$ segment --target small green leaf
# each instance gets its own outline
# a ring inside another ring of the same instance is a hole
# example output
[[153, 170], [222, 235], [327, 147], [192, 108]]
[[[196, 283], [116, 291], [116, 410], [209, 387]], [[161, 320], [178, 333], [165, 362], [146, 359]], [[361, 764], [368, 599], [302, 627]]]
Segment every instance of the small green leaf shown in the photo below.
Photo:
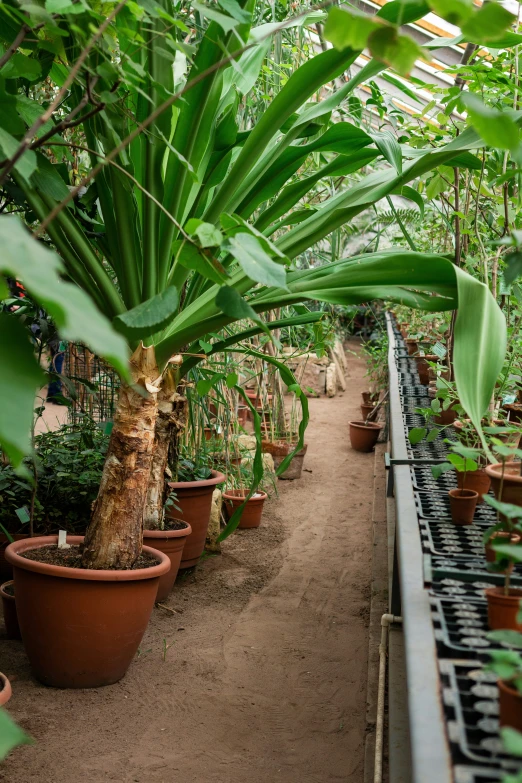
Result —
[[522, 562], [522, 544], [519, 545], [515, 544], [502, 544], [493, 542], [492, 547], [495, 551], [504, 556], [516, 562]]
[[506, 752], [515, 756], [522, 757], [522, 733], [511, 727], [507, 726], [500, 727], [500, 733]]
[[513, 647], [522, 648], [522, 633], [514, 630], [500, 630], [496, 631], [492, 631], [487, 634], [487, 639], [503, 644], [507, 644]]
[[[500, 149], [515, 150], [519, 143], [519, 129], [513, 120], [505, 113], [487, 106], [482, 102], [478, 96], [470, 93], [463, 93], [462, 99], [467, 109], [469, 118], [471, 123], [487, 145]], [[497, 7], [493, 4], [489, 4], [481, 9]]]
[[19, 52], [15, 52], [1, 70], [1, 76], [5, 79], [25, 78], [31, 81], [37, 80], [41, 73], [41, 66], [39, 60], [27, 56]]
[[473, 15], [474, 9], [472, 0], [429, 0], [429, 5], [436, 14], [450, 23], [459, 26]]
[[176, 262], [189, 269], [195, 271], [219, 285], [226, 283], [228, 277], [226, 271], [220, 262], [208, 255], [202, 250], [185, 240], [178, 240], [174, 243], [173, 252]]
[[522, 252], [516, 251], [506, 255], [505, 257], [506, 267], [504, 271], [504, 282], [508, 285], [512, 284], [516, 279], [522, 275]]
[[436, 464], [431, 466], [431, 471], [434, 479], [438, 479], [441, 475], [453, 469], [453, 465], [449, 462], [444, 462], [446, 463], [442, 463]]
[[232, 372], [227, 374], [226, 379], [226, 384], [228, 388], [233, 388], [238, 382], [238, 375], [236, 372]]
[[205, 222], [195, 218], [188, 220], [185, 229], [189, 235], [195, 235], [203, 248], [219, 246], [223, 240], [223, 235], [220, 230], [216, 228], [213, 224]]
[[229, 16], [225, 15], [202, 3], [196, 2], [192, 2], [192, 8], [204, 16], [220, 25], [224, 32], [228, 33], [238, 25], [238, 21]]
[[34, 740], [23, 731], [11, 718], [5, 710], [0, 708], [0, 760], [2, 760], [16, 747], [23, 744], [33, 744]]
[[356, 51], [365, 49], [369, 35], [383, 25], [383, 21], [364, 13], [334, 6], [329, 11], [327, 20], [324, 26], [324, 38], [331, 42], [336, 49], [341, 50], [350, 48]]
[[426, 442], [430, 443], [434, 441], [438, 437], [439, 431], [438, 429], [434, 428], [427, 434], [426, 438]]
[[250, 234], [240, 232], [228, 239], [224, 247], [238, 262], [246, 275], [253, 281], [269, 286], [286, 287], [286, 272], [285, 267], [273, 261], [263, 248], [258, 238]]
[[[32, 150], [26, 150], [15, 165], [16, 171], [28, 182], [37, 165], [36, 153]], [[4, 158], [11, 158], [18, 149], [20, 143], [0, 126], [0, 150]]]
[[222, 286], [218, 292], [215, 300], [216, 306], [220, 308], [225, 315], [238, 320], [247, 319], [253, 320], [257, 323], [261, 323], [261, 318], [234, 288], [227, 286]]
[[411, 444], [414, 445], [421, 441], [427, 434], [427, 428], [414, 427], [410, 431], [408, 437]]
[[424, 52], [414, 40], [408, 36], [399, 34], [396, 28], [392, 27], [381, 27], [370, 34], [368, 41], [368, 45], [371, 52], [374, 57], [384, 62], [391, 67], [400, 75], [405, 76], [409, 74], [415, 62], [419, 58], [426, 59]]
[[179, 302], [179, 296], [176, 288], [171, 286], [155, 296], [118, 316], [113, 320], [114, 326], [121, 332], [132, 339], [142, 339], [148, 337], [165, 328], [176, 314]]

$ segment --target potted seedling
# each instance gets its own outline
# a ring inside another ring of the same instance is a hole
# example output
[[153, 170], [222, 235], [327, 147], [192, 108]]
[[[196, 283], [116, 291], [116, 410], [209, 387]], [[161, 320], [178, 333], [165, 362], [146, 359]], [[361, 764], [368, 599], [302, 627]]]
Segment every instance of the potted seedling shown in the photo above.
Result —
[[471, 449], [458, 444], [454, 444], [450, 446], [451, 453], [446, 462], [438, 464], [432, 466], [432, 473], [435, 478], [450, 470], [456, 470], [458, 477], [458, 487], [448, 491], [452, 519], [454, 524], [461, 525], [472, 524], [476, 506], [479, 496], [477, 491], [465, 488], [467, 475], [477, 470], [478, 466], [476, 459], [478, 455], [476, 449]]
[[[501, 735], [505, 745], [506, 751], [515, 755], [522, 755], [522, 700], [522, 655], [516, 650], [512, 649], [490, 650], [491, 661], [486, 665], [485, 669], [495, 673], [498, 677], [499, 701], [499, 722], [501, 729]], [[522, 647], [522, 634], [512, 631], [501, 630], [488, 634], [489, 639], [504, 645]]]
[[[496, 498], [500, 501], [518, 506], [522, 506], [522, 458], [522, 450], [505, 444], [497, 437], [491, 437], [493, 443], [495, 454], [500, 458], [500, 462], [488, 465], [485, 469], [487, 474], [491, 480], [491, 486]], [[517, 461], [513, 461], [516, 457]]]
[[484, 538], [484, 542], [493, 552], [495, 556], [494, 562], [489, 557], [488, 570], [504, 574], [504, 582], [502, 586], [488, 588], [485, 592], [488, 604], [488, 618], [489, 626], [492, 630], [507, 629], [522, 631], [522, 617], [520, 613], [520, 601], [522, 597], [522, 590], [518, 588], [513, 588], [510, 583], [513, 566], [515, 562], [522, 562], [522, 509], [512, 504], [498, 501], [488, 495], [484, 500], [497, 511], [497, 523], [486, 531]]

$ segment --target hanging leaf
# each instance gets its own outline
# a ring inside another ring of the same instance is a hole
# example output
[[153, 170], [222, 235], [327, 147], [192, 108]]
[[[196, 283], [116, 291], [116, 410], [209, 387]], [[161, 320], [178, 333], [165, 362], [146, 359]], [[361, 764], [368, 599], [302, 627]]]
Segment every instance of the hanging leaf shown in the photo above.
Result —
[[[27, 149], [14, 166], [16, 170], [27, 183], [36, 168], [37, 162], [35, 152]], [[0, 128], [0, 151], [4, 158], [11, 158], [16, 152], [19, 146], [19, 142], [1, 126]]]
[[369, 35], [384, 25], [383, 21], [364, 13], [334, 6], [329, 11], [323, 34], [325, 39], [331, 42], [336, 49], [341, 50], [348, 48], [356, 50], [362, 50], [366, 47]]
[[186, 232], [192, 236], [197, 236], [201, 246], [203, 248], [219, 246], [223, 240], [223, 235], [220, 230], [215, 227], [212, 223], [208, 223], [196, 218], [192, 218], [186, 223], [185, 228]]
[[218, 291], [215, 302], [218, 307], [228, 316], [238, 320], [249, 319], [262, 324], [262, 319], [234, 288], [227, 286], [222, 286]]
[[473, 15], [474, 11], [473, 0], [429, 0], [430, 8], [439, 16], [454, 25], [460, 26]]
[[497, 41], [503, 37], [507, 28], [516, 21], [516, 17], [498, 3], [495, 2], [483, 3], [481, 8], [472, 15], [468, 19], [461, 27], [463, 35], [466, 39], [473, 43], [489, 43]]
[[206, 277], [219, 285], [226, 283], [228, 276], [223, 266], [214, 258], [201, 251], [194, 245], [189, 243], [185, 240], [178, 240], [174, 243], [173, 250], [173, 256], [177, 263]]
[[505, 256], [506, 267], [504, 271], [504, 282], [508, 285], [512, 284], [516, 279], [522, 275], [522, 252], [516, 251]]
[[179, 302], [178, 291], [174, 286], [170, 286], [160, 293], [115, 318], [113, 322], [116, 329], [131, 339], [144, 339], [164, 329], [171, 321], [176, 313]]
[[499, 111], [485, 105], [477, 95], [467, 93], [462, 96], [471, 123], [487, 145], [502, 149], [515, 150], [519, 143], [519, 128], [507, 113]]
[[368, 40], [368, 46], [371, 52], [372, 56], [384, 62], [395, 70], [399, 75], [404, 76], [409, 74], [415, 62], [418, 58], [427, 59], [421, 47], [409, 36], [401, 35], [396, 28], [390, 26], [388, 27], [382, 27], [374, 31], [370, 36]]
[[196, 2], [192, 2], [192, 8], [197, 11], [205, 17], [219, 24], [226, 34], [239, 25], [237, 20], [214, 9], [202, 3]]
[[371, 134], [376, 145], [387, 161], [394, 167], [398, 174], [402, 174], [402, 152], [401, 147], [393, 134], [389, 131], [385, 131], [381, 132], [375, 132]]
[[266, 285], [273, 285], [282, 287], [286, 286], [286, 272], [285, 267], [273, 261], [263, 248], [258, 238], [250, 234], [240, 232], [228, 239], [224, 247], [237, 261], [247, 276], [254, 281]]

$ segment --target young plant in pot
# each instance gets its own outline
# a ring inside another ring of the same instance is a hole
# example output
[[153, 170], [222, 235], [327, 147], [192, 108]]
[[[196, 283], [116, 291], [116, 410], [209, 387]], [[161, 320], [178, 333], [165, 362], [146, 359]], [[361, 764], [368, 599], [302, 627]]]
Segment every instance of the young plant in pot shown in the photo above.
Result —
[[435, 479], [447, 471], [456, 470], [458, 477], [458, 487], [448, 491], [452, 521], [458, 525], [468, 525], [472, 523], [479, 495], [477, 491], [465, 488], [467, 475], [477, 470], [478, 464], [476, 460], [480, 453], [475, 449], [471, 449], [458, 444], [454, 444], [450, 446], [451, 451], [446, 462], [438, 464], [432, 466], [432, 473]]
[[[499, 716], [500, 732], [506, 748], [507, 752], [522, 756], [522, 656], [520, 652], [514, 649], [490, 650], [490, 662], [485, 666], [486, 670], [494, 672], [498, 678], [497, 682], [499, 693]], [[488, 639], [503, 645], [522, 647], [522, 633], [506, 630], [499, 630], [488, 634]]]
[[240, 466], [235, 474], [229, 474], [228, 479], [229, 486], [223, 493], [223, 505], [227, 520], [230, 520], [235, 512], [240, 508], [238, 529], [252, 529], [260, 526], [265, 500], [269, 497], [260, 485], [254, 493], [249, 490], [252, 484], [252, 466], [247, 462]]
[[522, 632], [522, 615], [521, 610], [522, 589], [511, 587], [511, 576], [514, 564], [522, 561], [522, 509], [512, 504], [499, 501], [487, 495], [484, 501], [497, 510], [497, 523], [485, 532], [484, 539], [486, 545], [494, 555], [488, 557], [488, 570], [504, 575], [504, 585], [497, 587], [486, 588], [485, 593], [488, 604], [488, 622], [491, 630], [509, 629]]

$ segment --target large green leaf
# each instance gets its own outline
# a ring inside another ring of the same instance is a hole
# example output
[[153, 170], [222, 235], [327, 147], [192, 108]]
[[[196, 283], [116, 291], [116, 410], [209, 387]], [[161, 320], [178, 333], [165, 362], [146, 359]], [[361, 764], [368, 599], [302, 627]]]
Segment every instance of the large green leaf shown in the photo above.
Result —
[[23, 744], [31, 744], [35, 741], [30, 737], [13, 721], [5, 710], [0, 708], [0, 762], [16, 747]]
[[273, 261], [263, 247], [258, 239], [250, 234], [244, 233], [239, 233], [227, 240], [226, 249], [238, 262], [246, 275], [252, 280], [259, 283], [270, 285], [285, 286], [286, 272], [284, 266]]
[[176, 313], [179, 302], [179, 296], [176, 288], [171, 286], [132, 309], [116, 317], [113, 322], [116, 329], [132, 340], [143, 340], [166, 327]]

